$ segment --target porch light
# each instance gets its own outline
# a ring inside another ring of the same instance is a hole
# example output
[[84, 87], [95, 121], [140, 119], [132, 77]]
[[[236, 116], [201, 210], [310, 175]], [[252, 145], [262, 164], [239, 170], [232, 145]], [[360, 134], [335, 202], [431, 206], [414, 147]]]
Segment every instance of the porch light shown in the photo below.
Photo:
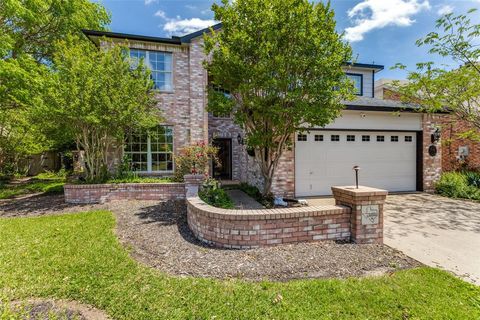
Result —
[[436, 128], [435, 132], [431, 134], [431, 142], [434, 143], [439, 141], [441, 137], [441, 133], [439, 128]]
[[241, 135], [240, 132], [237, 137], [237, 141], [239, 145], [244, 145], [244, 140]]
[[353, 169], [355, 171], [356, 185], [356, 189], [360, 188], [359, 187], [359, 177], [358, 175], [360, 168], [359, 166], [354, 166]]

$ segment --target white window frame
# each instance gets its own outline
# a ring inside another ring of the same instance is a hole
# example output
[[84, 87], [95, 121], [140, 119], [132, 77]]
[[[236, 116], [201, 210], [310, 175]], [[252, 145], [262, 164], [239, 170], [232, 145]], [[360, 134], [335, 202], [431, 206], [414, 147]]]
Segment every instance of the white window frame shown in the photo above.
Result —
[[[172, 134], [172, 152], [152, 152], [151, 143], [151, 137], [148, 133], [146, 142], [147, 146], [147, 171], [141, 170], [134, 170], [134, 172], [141, 174], [170, 174], [174, 173], [175, 169], [175, 163], [174, 159], [175, 149], [175, 143], [174, 126], [170, 125], [163, 125], [163, 124], [158, 127], [167, 127], [171, 128]], [[153, 165], [152, 156], [153, 154], [157, 154], [162, 153], [168, 154], [170, 153], [172, 157], [172, 170], [152, 170], [152, 163]], [[125, 151], [125, 147], [123, 153], [124, 154], [143, 154], [146, 152], [139, 152]]]
[[[174, 92], [174, 57], [172, 52], [148, 50], [132, 48], [130, 50], [130, 58], [137, 60], [138, 58], [131, 56], [132, 52], [136, 51], [145, 53], [145, 57], [144, 61], [145, 65], [149, 68], [152, 73], [157, 73], [170, 74], [170, 88], [160, 89], [157, 85], [152, 76], [152, 81], [154, 81], [154, 86], [155, 90], [162, 92]], [[170, 57], [171, 64], [170, 65], [170, 70], [154, 70], [150, 61], [150, 54], [154, 52], [162, 54]]]

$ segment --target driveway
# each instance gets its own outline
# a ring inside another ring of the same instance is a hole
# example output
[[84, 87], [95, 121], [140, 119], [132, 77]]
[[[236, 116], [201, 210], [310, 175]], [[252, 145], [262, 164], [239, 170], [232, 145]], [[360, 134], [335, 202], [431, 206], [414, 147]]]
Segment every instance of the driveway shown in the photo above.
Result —
[[470, 282], [480, 285], [480, 203], [463, 200], [457, 200], [424, 193], [420, 194], [391, 195], [386, 198], [385, 217], [384, 243], [427, 265], [441, 268], [452, 272]]

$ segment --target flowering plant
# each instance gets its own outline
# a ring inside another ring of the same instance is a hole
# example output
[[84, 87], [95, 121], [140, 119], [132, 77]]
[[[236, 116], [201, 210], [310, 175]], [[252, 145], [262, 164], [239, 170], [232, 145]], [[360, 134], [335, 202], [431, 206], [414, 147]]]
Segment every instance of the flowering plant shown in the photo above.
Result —
[[219, 165], [219, 161], [217, 155], [218, 149], [204, 142], [198, 142], [182, 149], [179, 155], [174, 157], [175, 159], [175, 177], [174, 175], [176, 181], [183, 181], [183, 176], [187, 174], [203, 174], [208, 178], [209, 167], [210, 161], [214, 161], [216, 165]]

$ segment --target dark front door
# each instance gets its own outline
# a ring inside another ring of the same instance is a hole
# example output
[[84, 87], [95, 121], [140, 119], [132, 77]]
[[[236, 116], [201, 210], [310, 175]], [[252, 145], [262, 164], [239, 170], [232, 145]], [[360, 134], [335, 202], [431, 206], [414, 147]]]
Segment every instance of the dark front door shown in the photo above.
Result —
[[213, 145], [218, 148], [218, 155], [220, 166], [213, 164], [213, 176], [215, 179], [230, 180], [232, 179], [232, 145], [231, 147], [232, 140], [229, 138], [218, 138], [213, 140]]

